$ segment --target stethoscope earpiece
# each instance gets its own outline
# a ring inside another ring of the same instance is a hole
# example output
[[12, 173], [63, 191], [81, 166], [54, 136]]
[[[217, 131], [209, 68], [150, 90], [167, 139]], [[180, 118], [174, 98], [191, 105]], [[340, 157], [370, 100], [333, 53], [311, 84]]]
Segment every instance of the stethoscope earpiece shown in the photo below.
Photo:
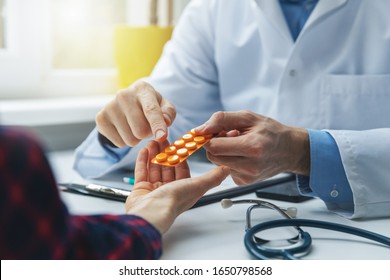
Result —
[[226, 209], [232, 207], [233, 205], [233, 201], [230, 199], [223, 199], [222, 198], [221, 203], [222, 208]]

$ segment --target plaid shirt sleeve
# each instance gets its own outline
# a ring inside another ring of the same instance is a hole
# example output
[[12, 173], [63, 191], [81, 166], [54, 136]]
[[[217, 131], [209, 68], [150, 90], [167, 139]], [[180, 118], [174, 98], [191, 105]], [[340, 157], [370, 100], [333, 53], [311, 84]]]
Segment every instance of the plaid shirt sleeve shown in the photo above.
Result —
[[30, 133], [13, 128], [0, 127], [0, 229], [0, 259], [158, 259], [161, 255], [161, 235], [155, 228], [142, 218], [130, 215], [86, 215], [82, 216], [70, 215], [60, 198], [54, 177], [39, 142]]

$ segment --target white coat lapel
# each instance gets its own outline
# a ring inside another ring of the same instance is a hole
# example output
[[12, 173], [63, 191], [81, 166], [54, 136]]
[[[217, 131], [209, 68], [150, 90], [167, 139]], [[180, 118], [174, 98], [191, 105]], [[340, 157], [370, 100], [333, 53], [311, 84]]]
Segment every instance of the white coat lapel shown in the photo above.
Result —
[[[278, 0], [255, 0], [260, 10], [275, 27], [279, 30], [281, 34], [285, 37], [293, 44], [293, 40], [289, 28], [287, 24]], [[302, 31], [303, 31], [309, 27], [319, 19], [325, 15], [341, 7], [346, 4], [349, 0], [320, 0], [310, 16], [307, 21]]]
[[261, 12], [275, 27], [275, 28], [279, 30], [282, 35], [292, 44], [293, 40], [288, 26], [278, 0], [257, 0], [254, 2], [256, 2]]
[[303, 29], [304, 30], [308, 28], [309, 27], [319, 19], [325, 15], [339, 8], [348, 2], [348, 0], [319, 0], [319, 1], [307, 21]]

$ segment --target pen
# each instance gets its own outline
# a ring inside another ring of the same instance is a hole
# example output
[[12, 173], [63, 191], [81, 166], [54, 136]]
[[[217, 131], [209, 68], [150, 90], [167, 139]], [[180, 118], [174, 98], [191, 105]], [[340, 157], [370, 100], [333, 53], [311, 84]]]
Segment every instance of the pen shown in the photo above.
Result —
[[134, 185], [135, 178], [133, 177], [123, 177], [123, 182], [126, 183], [133, 185]]

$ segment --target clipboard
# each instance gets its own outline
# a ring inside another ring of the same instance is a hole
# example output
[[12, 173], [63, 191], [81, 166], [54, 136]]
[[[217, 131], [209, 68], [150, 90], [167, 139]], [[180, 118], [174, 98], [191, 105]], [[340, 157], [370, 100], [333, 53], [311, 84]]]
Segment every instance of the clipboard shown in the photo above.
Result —
[[[289, 181], [295, 180], [295, 175], [287, 173], [269, 179], [243, 186], [234, 186], [208, 194], [206, 193], [202, 198], [197, 201], [191, 209], [210, 204], [218, 202], [225, 198], [232, 198], [252, 193], [254, 193], [259, 190], [268, 188], [275, 185]], [[127, 197], [132, 191], [106, 185], [92, 184], [61, 183], [57, 185], [62, 191], [97, 197], [116, 201], [125, 202]]]

